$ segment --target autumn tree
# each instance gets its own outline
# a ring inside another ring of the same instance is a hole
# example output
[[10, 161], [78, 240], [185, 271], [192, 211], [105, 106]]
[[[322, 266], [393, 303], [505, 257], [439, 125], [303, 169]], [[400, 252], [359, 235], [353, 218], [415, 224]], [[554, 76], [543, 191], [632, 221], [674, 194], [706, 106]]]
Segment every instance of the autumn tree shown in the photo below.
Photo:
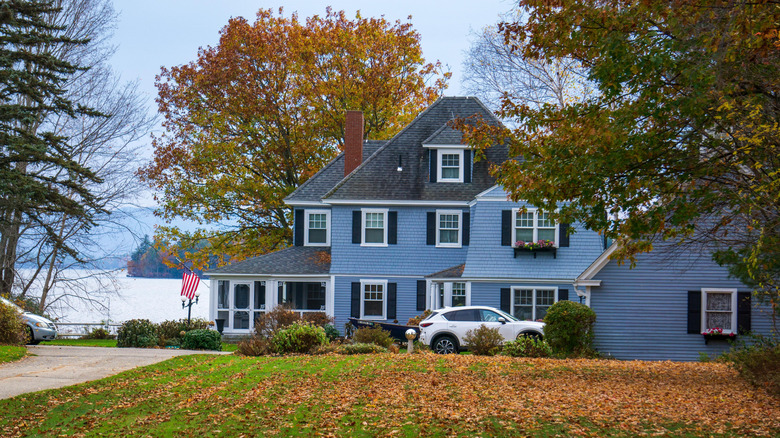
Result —
[[201, 49], [195, 62], [162, 70], [157, 79], [159, 109], [164, 119], [165, 133], [154, 138], [154, 159], [139, 173], [158, 193], [159, 213], [164, 219], [183, 218], [205, 226], [191, 234], [172, 226], [160, 228], [157, 239], [197, 248], [200, 241], [209, 242], [203, 249], [186, 255], [198, 267], [209, 266], [209, 254], [219, 254], [221, 262], [245, 258], [286, 246], [291, 239], [290, 214], [282, 199], [337, 155], [342, 143], [345, 111], [363, 110], [366, 138], [386, 138], [394, 134], [441, 93], [450, 74], [442, 74], [440, 64], [425, 63], [420, 46], [420, 36], [409, 24], [359, 16], [350, 21], [343, 12], [327, 11], [324, 16], [315, 16], [300, 22], [296, 14], [286, 18], [280, 9], [277, 15], [270, 10], [260, 10], [253, 24], [243, 18], [233, 18], [222, 31], [218, 46]]
[[66, 254], [77, 255], [47, 219], [52, 214], [64, 214], [79, 218], [89, 226], [95, 213], [101, 210], [96, 196], [89, 188], [89, 184], [101, 182], [99, 176], [74, 158], [74, 153], [64, 136], [45, 125], [47, 117], [71, 118], [100, 116], [96, 112], [69, 99], [64, 88], [66, 81], [81, 70], [78, 64], [72, 63], [61, 54], [53, 52], [55, 47], [72, 48], [86, 44], [85, 40], [64, 35], [64, 26], [51, 22], [51, 18], [61, 10], [50, 1], [13, 0], [0, 2], [0, 110], [0, 250], [0, 295], [9, 296], [16, 274], [17, 250], [22, 227], [37, 226], [49, 241], [58, 243]]
[[[583, 68], [578, 61], [569, 57], [545, 59], [536, 59], [523, 56], [522, 50], [526, 43], [515, 34], [509, 35], [510, 41], [506, 40], [507, 36], [499, 30], [499, 23], [487, 26], [479, 31], [472, 31], [470, 36], [471, 42], [463, 63], [463, 88], [467, 94], [477, 96], [490, 107], [495, 110], [499, 109], [504, 98], [536, 108], [544, 104], [563, 106], [572, 101], [584, 99], [594, 92], [591, 85], [587, 80], [587, 70]], [[521, 11], [515, 9], [503, 15], [503, 21], [521, 21], [525, 19]]]
[[[681, 0], [669, 2], [620, 1], [574, 1], [554, 2], [524, 0], [519, 4], [527, 15], [527, 21], [504, 23], [502, 29], [507, 42], [532, 61], [566, 57], [580, 62], [599, 91], [588, 100], [560, 106], [548, 104], [535, 108], [512, 99], [504, 100], [501, 115], [517, 122], [518, 129], [501, 132], [484, 127], [469, 133], [469, 141], [483, 145], [496, 136], [509, 138], [512, 154], [525, 160], [511, 160], [496, 170], [500, 182], [511, 191], [513, 199], [523, 198], [552, 212], [560, 202], [569, 202], [557, 214], [564, 221], [580, 220], [588, 227], [622, 241], [619, 257], [632, 259], [637, 252], [651, 250], [655, 239], [672, 239], [683, 244], [707, 245], [705, 252], [715, 249], [715, 258], [777, 308], [780, 282], [780, 96], [780, 43], [778, 39], [779, 3]], [[527, 42], [515, 47], [515, 41]]]

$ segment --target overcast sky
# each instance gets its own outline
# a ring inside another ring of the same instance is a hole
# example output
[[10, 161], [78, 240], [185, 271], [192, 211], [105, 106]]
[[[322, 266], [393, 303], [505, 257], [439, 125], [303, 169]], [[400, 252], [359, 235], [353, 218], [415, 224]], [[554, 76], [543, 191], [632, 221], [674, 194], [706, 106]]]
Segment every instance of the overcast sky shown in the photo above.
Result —
[[252, 22], [258, 9], [284, 7], [285, 17], [297, 11], [301, 20], [316, 14], [323, 15], [328, 4], [335, 10], [344, 10], [349, 18], [354, 18], [358, 9], [364, 17], [384, 16], [390, 21], [400, 20], [406, 22], [408, 16], [412, 15], [411, 24], [420, 33], [425, 61], [440, 61], [448, 66], [453, 75], [446, 95], [460, 95], [462, 54], [469, 46], [469, 32], [497, 22], [499, 15], [509, 10], [513, 2], [505, 0], [456, 0], [448, 1], [404, 0], [386, 1], [344, 0], [322, 1], [311, 0], [263, 1], [233, 0], [115, 0], [115, 7], [121, 16], [115, 35], [118, 50], [111, 63], [124, 80], [139, 80], [142, 91], [153, 101], [155, 95], [154, 78], [162, 66], [170, 67], [187, 63], [196, 59], [198, 48], [217, 45], [220, 30], [231, 17], [243, 16]]

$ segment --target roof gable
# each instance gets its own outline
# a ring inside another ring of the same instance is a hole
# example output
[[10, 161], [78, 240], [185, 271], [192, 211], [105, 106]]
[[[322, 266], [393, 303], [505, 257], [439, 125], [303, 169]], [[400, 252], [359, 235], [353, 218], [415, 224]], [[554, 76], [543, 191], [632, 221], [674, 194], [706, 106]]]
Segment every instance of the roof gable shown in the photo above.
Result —
[[504, 162], [507, 157], [506, 145], [496, 145], [486, 151], [486, 160], [473, 163], [472, 183], [429, 182], [429, 155], [422, 143], [430, 138], [445, 140], [450, 144], [457, 134], [447, 124], [451, 119], [477, 117], [493, 124], [501, 123], [478, 99], [471, 97], [442, 97], [424, 111], [397, 135], [380, 148], [324, 196], [325, 201], [332, 200], [415, 200], [468, 201], [495, 184], [495, 180], [489, 173], [489, 164]]

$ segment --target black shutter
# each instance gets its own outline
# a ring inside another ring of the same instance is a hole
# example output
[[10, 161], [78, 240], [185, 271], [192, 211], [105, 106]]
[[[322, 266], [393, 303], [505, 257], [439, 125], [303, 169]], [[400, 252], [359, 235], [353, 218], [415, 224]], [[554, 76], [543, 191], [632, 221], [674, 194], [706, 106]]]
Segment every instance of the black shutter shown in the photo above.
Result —
[[559, 238], [558, 247], [569, 247], [569, 233], [568, 235], [569, 223], [561, 223], [559, 227]]
[[303, 209], [294, 209], [294, 246], [304, 246], [304, 227], [305, 213]]
[[430, 182], [437, 182], [437, 149], [429, 149], [429, 166]]
[[688, 320], [687, 333], [692, 334], [701, 334], [701, 291], [688, 291]]
[[511, 298], [511, 292], [510, 288], [500, 288], [500, 309], [505, 312], [511, 314], [511, 306], [510, 302]]
[[398, 220], [397, 215], [397, 211], [388, 211], [388, 244], [397, 244], [397, 233], [398, 225], [397, 227]]
[[464, 150], [464, 183], [472, 183], [472, 150]]
[[462, 222], [463, 220], [462, 229], [462, 245], [466, 246], [469, 245], [470, 235], [470, 212], [464, 212], [462, 216]]
[[362, 213], [360, 210], [352, 211], [352, 244], [362, 244]]
[[417, 280], [417, 296], [416, 311], [426, 311], [426, 293], [427, 289], [425, 280]]
[[737, 320], [738, 334], [747, 334], [751, 329], [751, 292], [738, 292], [737, 295], [738, 302], [737, 311]]
[[569, 293], [568, 289], [559, 289], [558, 292], [558, 301], [568, 301], [569, 299]]
[[355, 318], [360, 318], [360, 284], [359, 282], [351, 282], [351, 316]]
[[502, 210], [501, 235], [502, 236], [501, 241], [501, 246], [511, 246], [512, 244], [511, 240], [512, 220], [512, 210]]
[[387, 320], [394, 320], [396, 317], [397, 295], [397, 283], [388, 283], [387, 313]]
[[427, 212], [427, 232], [426, 245], [435, 245], [436, 241], [436, 235], [435, 237], [436, 229], [436, 212]]
[[284, 292], [284, 282], [279, 282], [278, 285], [278, 298], [277, 303], [281, 305], [282, 304], [284, 303], [283, 290]]

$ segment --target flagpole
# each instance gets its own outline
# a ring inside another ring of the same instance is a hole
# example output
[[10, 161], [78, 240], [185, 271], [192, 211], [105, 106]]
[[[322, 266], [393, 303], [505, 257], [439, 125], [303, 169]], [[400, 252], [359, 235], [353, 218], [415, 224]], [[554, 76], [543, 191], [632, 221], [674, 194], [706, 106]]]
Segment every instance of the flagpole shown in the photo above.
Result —
[[[187, 328], [189, 329], [191, 322], [191, 310], [193, 303], [191, 296], [189, 293], [185, 296], [186, 281], [187, 277], [187, 272], [184, 273], [182, 296], [181, 294], [182, 304], [182, 309], [186, 307], [188, 308]], [[197, 304], [199, 300], [199, 294], [197, 290], [200, 281], [195, 272], [191, 269], [186, 266], [181, 260], [174, 256], [181, 263], [185, 270], [189, 271], [191, 275], [195, 277], [194, 291], [195, 303], [193, 304]], [[188, 298], [189, 302], [185, 304]]]

